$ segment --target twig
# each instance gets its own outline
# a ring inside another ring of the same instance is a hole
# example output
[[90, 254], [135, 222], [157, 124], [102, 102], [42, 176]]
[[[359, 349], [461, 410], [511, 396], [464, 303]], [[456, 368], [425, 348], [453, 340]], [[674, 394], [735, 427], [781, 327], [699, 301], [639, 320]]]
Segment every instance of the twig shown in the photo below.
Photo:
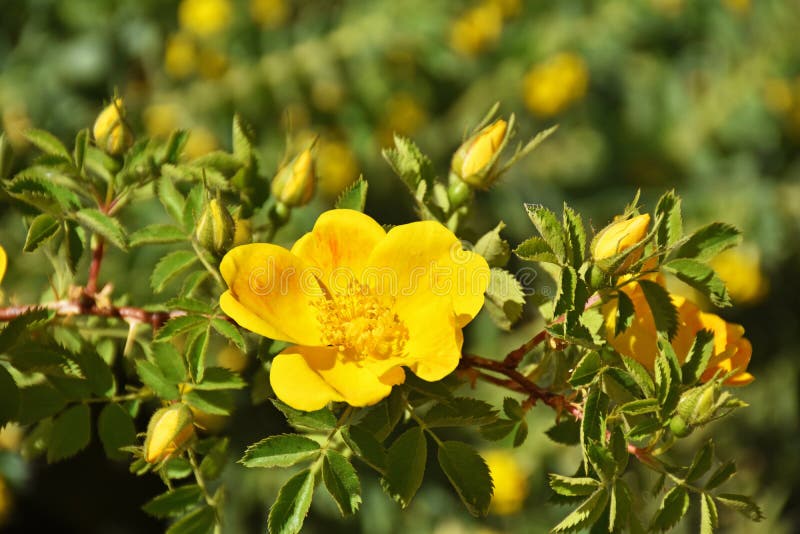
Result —
[[88, 278], [85, 291], [88, 295], [93, 296], [97, 293], [98, 282], [99, 274], [104, 254], [105, 246], [104, 239], [96, 235], [97, 243], [92, 253], [92, 259], [90, 264]]

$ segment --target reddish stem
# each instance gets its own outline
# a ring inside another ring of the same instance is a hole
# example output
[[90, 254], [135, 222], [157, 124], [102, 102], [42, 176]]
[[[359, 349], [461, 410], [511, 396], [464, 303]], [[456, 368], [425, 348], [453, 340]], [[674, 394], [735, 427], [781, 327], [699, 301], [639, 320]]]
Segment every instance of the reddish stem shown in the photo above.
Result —
[[89, 273], [85, 291], [88, 296], [93, 297], [97, 292], [99, 274], [104, 254], [105, 246], [103, 238], [98, 236], [97, 239], [97, 244], [92, 253], [92, 258], [89, 269]]

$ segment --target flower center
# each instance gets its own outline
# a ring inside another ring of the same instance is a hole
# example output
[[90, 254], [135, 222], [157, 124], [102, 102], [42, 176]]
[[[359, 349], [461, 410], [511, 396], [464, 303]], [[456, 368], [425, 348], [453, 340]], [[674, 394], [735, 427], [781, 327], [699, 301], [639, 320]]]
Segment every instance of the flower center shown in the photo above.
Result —
[[335, 347], [343, 354], [357, 360], [368, 358], [384, 359], [394, 355], [401, 354], [408, 338], [408, 329], [393, 310], [394, 301], [393, 297], [376, 294], [368, 287], [352, 280], [345, 290], [334, 294], [330, 293], [315, 302], [322, 331], [323, 340], [327, 345]]

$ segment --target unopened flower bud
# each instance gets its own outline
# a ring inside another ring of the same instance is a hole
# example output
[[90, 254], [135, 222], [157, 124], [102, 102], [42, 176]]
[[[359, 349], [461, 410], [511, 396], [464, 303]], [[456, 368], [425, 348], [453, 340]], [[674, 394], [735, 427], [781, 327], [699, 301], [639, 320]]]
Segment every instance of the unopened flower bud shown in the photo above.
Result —
[[473, 187], [484, 189], [488, 188], [498, 176], [495, 168], [495, 164], [505, 144], [508, 134], [508, 125], [505, 120], [499, 119], [481, 130], [465, 141], [458, 149], [452, 158], [451, 171], [463, 181]]
[[252, 242], [252, 221], [249, 219], [244, 219], [237, 216], [234, 219], [234, 225], [235, 227], [233, 239], [233, 246], [239, 246], [244, 244], [248, 244]]
[[99, 148], [111, 155], [119, 155], [126, 151], [133, 143], [133, 134], [125, 119], [124, 101], [120, 98], [116, 98], [113, 102], [104, 108], [98, 116], [93, 127], [93, 133], [96, 144]]
[[306, 149], [296, 156], [287, 164], [279, 169], [272, 182], [271, 190], [274, 197], [282, 204], [289, 207], [299, 207], [308, 203], [314, 194], [316, 179], [311, 149]]
[[[622, 221], [614, 222], [601, 231], [595, 240], [592, 251], [595, 261], [606, 259], [626, 251], [639, 244], [647, 234], [650, 221], [650, 214], [644, 214]], [[641, 258], [642, 250], [640, 246], [628, 256], [625, 261], [618, 270], [626, 270]]]
[[195, 234], [198, 241], [203, 247], [215, 254], [220, 254], [226, 251], [231, 245], [234, 239], [235, 224], [233, 219], [227, 209], [216, 199], [211, 199], [206, 205], [197, 224]]
[[148, 426], [147, 435], [144, 446], [144, 459], [149, 463], [156, 463], [167, 459], [189, 441], [194, 436], [193, 417], [191, 410], [183, 404], [174, 404], [156, 411], [153, 415]]

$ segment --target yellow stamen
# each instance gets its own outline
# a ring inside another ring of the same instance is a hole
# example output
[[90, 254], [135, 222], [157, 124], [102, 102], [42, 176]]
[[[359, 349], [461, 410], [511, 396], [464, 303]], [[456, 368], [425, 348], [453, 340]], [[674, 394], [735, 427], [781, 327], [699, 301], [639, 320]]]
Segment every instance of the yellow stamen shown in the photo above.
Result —
[[402, 354], [409, 335], [407, 327], [393, 310], [395, 298], [389, 296], [377, 294], [368, 287], [352, 280], [344, 291], [331, 293], [315, 302], [325, 344], [338, 348], [339, 352], [353, 359], [373, 358], [382, 359]]

